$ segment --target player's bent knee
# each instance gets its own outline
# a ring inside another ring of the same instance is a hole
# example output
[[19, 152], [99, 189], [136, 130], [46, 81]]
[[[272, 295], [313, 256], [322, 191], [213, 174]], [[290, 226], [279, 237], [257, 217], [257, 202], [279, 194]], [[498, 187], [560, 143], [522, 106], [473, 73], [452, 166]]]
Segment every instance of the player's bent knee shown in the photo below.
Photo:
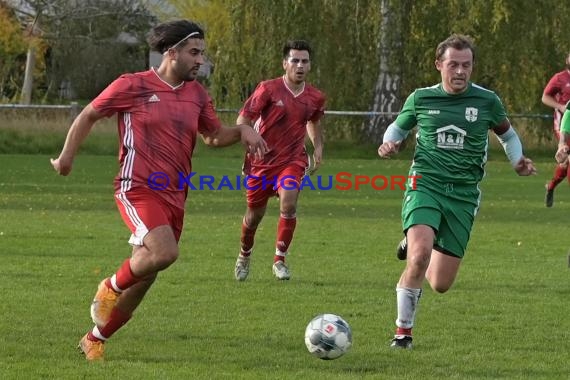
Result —
[[169, 250], [164, 250], [153, 255], [154, 257], [154, 263], [157, 270], [158, 271], [166, 269], [176, 261], [179, 255], [178, 249], [167, 249]]
[[433, 276], [433, 274], [428, 272], [426, 276], [426, 278], [432, 289], [434, 291], [441, 294], [446, 293], [452, 286], [454, 281], [449, 279], [444, 279]]
[[282, 210], [280, 212], [280, 216], [284, 218], [294, 218], [296, 215], [296, 209], [294, 208], [288, 208], [290, 209]]
[[169, 265], [173, 264], [178, 258], [179, 257], [179, 253], [178, 249], [168, 250], [164, 255], [164, 258], [165, 262]]
[[297, 203], [295, 199], [290, 201], [282, 201], [280, 205], [280, 212], [281, 214], [294, 215], [296, 212]]
[[427, 269], [429, 265], [430, 261], [430, 255], [428, 254], [417, 254], [411, 255], [408, 253], [407, 263], [407, 267], [413, 269], [419, 270], [423, 272], [425, 272]]
[[265, 207], [261, 208], [255, 208], [257, 209], [248, 208], [244, 217], [243, 221], [247, 228], [254, 229], [256, 229], [262, 220], [264, 216], [265, 212]]
[[250, 229], [257, 229], [257, 228], [263, 217], [263, 215], [259, 216], [253, 217], [246, 219], [245, 220], [245, 226]]
[[451, 288], [451, 284], [431, 284], [430, 282], [430, 285], [433, 291], [434, 291], [441, 294], [445, 293]]

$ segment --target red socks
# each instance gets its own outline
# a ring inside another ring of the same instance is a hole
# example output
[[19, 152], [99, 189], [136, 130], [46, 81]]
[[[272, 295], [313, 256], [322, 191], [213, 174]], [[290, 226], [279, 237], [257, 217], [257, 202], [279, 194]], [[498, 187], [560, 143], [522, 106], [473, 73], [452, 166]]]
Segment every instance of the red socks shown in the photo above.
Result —
[[[279, 219], [277, 231], [276, 248], [280, 253], [287, 253], [289, 247], [293, 238], [294, 231], [296, 227], [296, 217], [287, 218], [281, 215]], [[241, 239], [240, 237], [241, 247], [241, 255], [247, 257], [251, 252], [253, 246], [256, 229], [252, 229], [248, 227], [242, 221]], [[285, 261], [285, 256], [275, 255], [274, 257], [274, 261]]]
[[130, 266], [130, 259], [126, 259], [122, 265], [116, 273], [110, 278], [106, 280], [105, 284], [111, 289], [119, 293], [125, 290], [136, 283], [141, 279], [135, 276], [132, 272]]
[[412, 329], [410, 328], [408, 329], [397, 327], [395, 335], [401, 335], [408, 336], [412, 336]]
[[118, 330], [124, 325], [126, 324], [131, 317], [131, 314], [127, 314], [116, 307], [115, 306], [111, 312], [110, 318], [108, 322], [104, 327], [99, 330], [102, 336], [108, 339]]
[[[553, 190], [559, 183], [563, 181], [566, 176], [567, 178], [567, 173], [570, 169], [570, 167], [568, 168], [562, 167], [559, 165], [557, 165], [554, 171], [553, 177], [548, 184], [547, 187], [548, 190]], [[569, 176], [569, 180], [570, 182], [570, 178]]]
[[[296, 225], [296, 217], [286, 218], [281, 215], [279, 219], [277, 233], [276, 249], [283, 253], [287, 252], [292, 240]], [[283, 256], [275, 255], [274, 261], [285, 261], [285, 257]]]
[[[131, 314], [128, 314], [115, 307], [111, 312], [110, 318], [107, 324], [103, 328], [99, 329], [96, 327], [91, 331], [87, 334], [87, 339], [95, 342], [99, 341], [104, 342], [108, 339], [118, 330], [127, 323], [130, 318], [131, 318]], [[100, 334], [100, 337], [96, 336]], [[94, 330], [96, 332], [94, 335]]]

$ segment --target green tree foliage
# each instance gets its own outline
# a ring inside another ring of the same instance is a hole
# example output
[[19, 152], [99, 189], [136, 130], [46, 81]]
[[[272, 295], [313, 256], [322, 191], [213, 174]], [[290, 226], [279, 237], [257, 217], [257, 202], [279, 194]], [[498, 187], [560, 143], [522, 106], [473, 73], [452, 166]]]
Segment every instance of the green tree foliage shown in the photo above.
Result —
[[[305, 38], [315, 46], [315, 53], [311, 81], [326, 91], [329, 97], [329, 108], [355, 110], [369, 109], [378, 68], [378, 50], [380, 14], [379, 2], [362, 0], [347, 2], [327, 0], [272, 0], [216, 0], [212, 1], [168, 1], [178, 4], [181, 10], [180, 16], [197, 19], [207, 27], [210, 53], [217, 66], [211, 89], [217, 100], [226, 106], [238, 106], [243, 99], [260, 80], [281, 74], [281, 45], [287, 38]], [[570, 3], [548, 0], [538, 3], [501, 0], [424, 0], [406, 8], [407, 18], [399, 54], [404, 57], [402, 64], [402, 97], [414, 88], [439, 82], [439, 75], [434, 66], [434, 53], [436, 44], [454, 32], [468, 34], [474, 38], [478, 47], [474, 80], [498, 92], [511, 112], [534, 112], [541, 109], [540, 92], [551, 74], [562, 69], [565, 55], [570, 48], [565, 25], [570, 15]], [[392, 7], [406, 7], [408, 2], [392, 0]]]
[[207, 33], [208, 53], [216, 66], [210, 89], [219, 107], [238, 108], [260, 81], [282, 75], [282, 46], [287, 39], [306, 39], [313, 45], [311, 82], [325, 91], [329, 97], [329, 108], [356, 109], [367, 109], [376, 75], [377, 57], [377, 43], [379, 27], [376, 1], [362, 0], [347, 2], [321, 0], [315, 1], [291, 0], [241, 0], [185, 1], [169, 0], [170, 4], [178, 11], [178, 15], [196, 20], [206, 27]]
[[230, 7], [231, 1], [223, 0], [170, 0], [157, 2], [151, 9], [163, 19], [182, 18], [188, 18], [198, 23], [204, 27], [207, 38], [207, 53], [210, 59], [216, 60], [216, 54], [221, 54], [225, 48], [224, 42], [229, 41], [231, 20], [230, 19]]
[[19, 77], [18, 72], [20, 68], [22, 57], [25, 63], [26, 45], [22, 35], [21, 28], [18, 21], [13, 13], [4, 3], [0, 2], [0, 101], [11, 99], [16, 95], [17, 85], [15, 86]]
[[38, 69], [35, 73], [35, 77], [43, 77], [41, 72], [44, 63], [42, 56], [45, 51], [45, 47], [40, 39], [28, 31], [31, 30], [31, 22], [28, 29], [26, 23], [22, 23], [17, 17], [13, 9], [4, 1], [0, 1], [0, 102], [12, 102], [17, 99], [21, 91], [23, 80], [26, 61], [26, 52], [30, 46], [36, 47], [36, 60], [38, 63]]
[[[210, 91], [219, 107], [238, 108], [259, 82], [282, 74], [281, 47], [284, 41], [291, 38], [301, 38], [310, 41], [314, 47], [313, 70], [309, 80], [327, 93], [328, 109], [364, 111], [383, 108], [374, 106], [374, 102], [386, 101], [375, 95], [380, 68], [381, 26], [382, 18], [380, 1], [357, 0], [350, 2], [334, 0], [189, 0], [171, 0], [166, 2], [174, 5], [178, 16], [196, 20], [206, 27], [209, 53], [215, 64], [215, 70], [210, 82]], [[525, 113], [550, 112], [539, 102], [543, 87], [553, 73], [563, 68], [565, 54], [570, 50], [566, 22], [570, 17], [570, 2], [547, 0], [540, 2], [497, 0], [436, 0], [410, 1], [388, 0], [400, 28], [384, 27], [385, 32], [402, 34], [383, 37], [397, 51], [389, 55], [388, 71], [401, 74], [399, 95], [402, 101], [414, 88], [435, 84], [441, 79], [434, 65], [436, 45], [452, 33], [470, 34], [474, 39], [477, 47], [474, 81], [497, 92], [502, 98], [509, 113]], [[354, 125], [354, 119], [344, 122]]]
[[0, 1], [0, 54], [5, 55], [20, 54], [26, 51], [27, 46], [23, 37], [22, 28], [12, 9], [7, 6], [4, 2]]
[[[50, 88], [57, 89], [62, 80], [70, 80], [80, 98], [91, 98], [120, 73], [144, 69], [146, 50], [145, 35], [154, 21], [147, 10], [150, 3], [160, 19], [189, 18], [201, 23], [206, 29], [207, 53], [216, 67], [207, 85], [219, 108], [238, 108], [259, 82], [282, 74], [281, 46], [288, 39], [307, 39], [314, 48], [312, 72], [308, 80], [326, 92], [329, 109], [363, 111], [373, 109], [375, 89], [379, 77], [380, 61], [381, 2], [377, 0], [208, 0], [21, 0], [42, 15], [39, 23], [50, 46], [48, 73]], [[510, 113], [549, 112], [540, 102], [542, 89], [552, 74], [562, 69], [565, 55], [570, 49], [566, 24], [570, 16], [570, 2], [547, 0], [539, 2], [499, 0], [432, 0], [412, 1], [387, 0], [400, 21], [399, 35], [385, 38], [396, 51], [389, 62], [390, 70], [401, 74], [399, 95], [403, 98], [415, 88], [438, 83], [439, 75], [434, 66], [434, 53], [436, 44], [453, 32], [470, 34], [478, 46], [473, 81], [498, 92]], [[27, 46], [8, 26], [6, 15], [0, 13], [0, 53], [8, 44]], [[122, 32], [126, 32], [139, 42], [132, 45], [118, 39]], [[385, 33], [396, 33], [393, 28], [387, 27]], [[25, 48], [17, 54], [25, 54]]]
[[[152, 9], [161, 19], [170, 19], [185, 18], [190, 19], [200, 24], [205, 30], [207, 46], [206, 47], [206, 56], [215, 69], [216, 62], [220, 62], [219, 57], [226, 55], [226, 45], [230, 39], [231, 28], [230, 9], [231, 2], [224, 0], [172, 0], [168, 1], [162, 1], [155, 3]], [[212, 86], [211, 78], [200, 78], [200, 81], [204, 83], [211, 88]]]
[[147, 50], [145, 37], [150, 27], [155, 20], [139, 0], [54, 0], [44, 1], [28, 0], [19, 2], [26, 11], [38, 18], [45, 42], [49, 47], [46, 56], [45, 80], [43, 86], [52, 99], [61, 99], [61, 90], [65, 83], [73, 96], [83, 99], [91, 99], [121, 73], [145, 69], [147, 59]]

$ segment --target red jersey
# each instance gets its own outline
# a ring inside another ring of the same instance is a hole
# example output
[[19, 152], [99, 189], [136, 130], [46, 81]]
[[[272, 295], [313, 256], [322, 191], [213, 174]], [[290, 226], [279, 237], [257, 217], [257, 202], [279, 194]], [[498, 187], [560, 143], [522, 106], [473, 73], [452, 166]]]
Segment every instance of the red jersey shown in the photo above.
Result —
[[308, 164], [307, 154], [305, 149], [306, 125], [308, 121], [318, 122], [324, 114], [325, 98], [323, 93], [314, 87], [305, 83], [304, 89], [299, 94], [294, 95], [285, 83], [284, 78], [280, 78], [264, 81], [259, 84], [252, 95], [248, 98], [240, 112], [241, 115], [255, 121], [255, 128], [267, 143], [270, 150], [261, 161], [247, 154], [244, 165], [244, 174], [261, 175], [264, 170], [292, 164], [298, 164], [305, 168]]
[[[569, 70], [565, 70], [555, 74], [550, 80], [544, 89], [543, 94], [551, 96], [560, 104], [567, 104], [570, 100], [570, 74]], [[559, 111], [555, 110], [554, 113], [554, 128], [557, 133], [560, 128], [560, 121], [562, 116]]]
[[[215, 113], [211, 98], [201, 84], [196, 81], [188, 81], [174, 87], [163, 81], [153, 69], [143, 72], [121, 75], [90, 103], [96, 110], [108, 117], [118, 112], [118, 130], [121, 144], [119, 154], [120, 170], [114, 181], [116, 193], [122, 193], [139, 188], [155, 190], [156, 194], [173, 206], [183, 209], [187, 194], [187, 184], [179, 179], [179, 175], [187, 176], [192, 170], [191, 159], [198, 132], [208, 134], [219, 130], [221, 124]], [[158, 172], [162, 179], [154, 177], [163, 187], [149, 186], [149, 177]]]

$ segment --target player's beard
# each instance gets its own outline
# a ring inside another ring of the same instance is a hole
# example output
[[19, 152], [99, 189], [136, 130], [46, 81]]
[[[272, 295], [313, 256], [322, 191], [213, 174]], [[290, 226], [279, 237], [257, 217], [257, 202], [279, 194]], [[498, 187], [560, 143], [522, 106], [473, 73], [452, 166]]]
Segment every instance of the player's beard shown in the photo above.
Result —
[[194, 81], [197, 77], [197, 72], [193, 72], [195, 71], [193, 69], [186, 73], [185, 81]]
[[193, 81], [197, 78], [198, 74], [199, 66], [194, 66], [194, 67], [187, 69], [180, 73], [184, 81]]

